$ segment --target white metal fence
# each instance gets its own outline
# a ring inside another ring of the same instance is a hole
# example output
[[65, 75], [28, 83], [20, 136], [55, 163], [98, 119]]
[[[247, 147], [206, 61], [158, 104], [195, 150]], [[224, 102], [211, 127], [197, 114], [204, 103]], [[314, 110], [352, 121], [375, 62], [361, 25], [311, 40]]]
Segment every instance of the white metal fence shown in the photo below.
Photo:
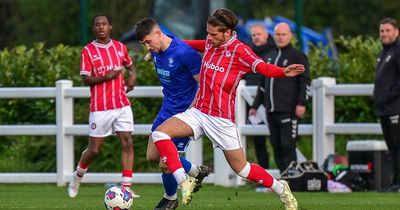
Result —
[[[56, 82], [56, 87], [26, 88], [0, 88], [0, 100], [20, 98], [56, 98], [56, 125], [0, 125], [0, 136], [15, 135], [56, 135], [57, 173], [0, 173], [0, 183], [57, 183], [60, 187], [70, 180], [75, 166], [73, 153], [74, 143], [74, 136], [87, 135], [88, 131], [88, 125], [73, 124], [73, 98], [88, 98], [90, 95], [88, 87], [72, 87], [72, 82], [68, 80], [61, 80]], [[356, 84], [336, 85], [335, 78], [318, 78], [312, 82], [311, 90], [313, 110], [313, 124], [299, 124], [299, 135], [313, 135], [313, 159], [321, 164], [327, 155], [334, 153], [334, 134], [382, 134], [378, 123], [334, 123], [334, 96], [371, 96], [373, 86], [369, 84]], [[237, 108], [236, 119], [244, 144], [246, 135], [269, 135], [268, 126], [254, 126], [246, 124], [246, 113], [245, 104], [247, 99], [250, 103], [257, 90], [253, 87], [245, 87], [243, 83], [238, 87]], [[205, 179], [205, 182], [226, 186], [233, 186], [243, 184], [243, 180], [234, 174], [226, 162], [222, 152], [218, 149], [214, 149], [214, 173]], [[120, 182], [120, 173], [88, 173], [84, 178], [84, 182], [94, 183], [115, 182]], [[142, 97], [162, 97], [162, 87], [148, 86], [139, 86], [127, 96]], [[201, 165], [203, 160], [202, 155], [203, 151], [201, 141], [192, 142], [188, 150], [186, 157], [196, 164]], [[161, 181], [159, 173], [134, 173], [134, 183], [160, 183]], [[134, 135], [149, 135], [151, 124], [135, 124], [135, 130]], [[279, 176], [278, 170], [268, 170], [275, 176]]]

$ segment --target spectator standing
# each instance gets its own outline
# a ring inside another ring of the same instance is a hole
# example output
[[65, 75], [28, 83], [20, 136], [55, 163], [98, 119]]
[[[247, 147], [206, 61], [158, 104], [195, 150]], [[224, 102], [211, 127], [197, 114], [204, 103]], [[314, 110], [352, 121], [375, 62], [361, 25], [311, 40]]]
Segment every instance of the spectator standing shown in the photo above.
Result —
[[398, 39], [399, 33], [398, 25], [396, 20], [391, 18], [385, 18], [380, 21], [379, 30], [379, 37], [383, 47], [377, 58], [374, 86], [373, 97], [377, 115], [379, 118], [385, 141], [391, 154], [393, 166], [393, 171], [392, 186], [384, 189], [383, 191], [390, 192], [399, 192], [400, 186], [400, 125], [399, 121], [400, 111], [400, 43]]
[[298, 120], [303, 117], [306, 110], [306, 103], [308, 98], [307, 93], [310, 84], [308, 59], [304, 54], [293, 47], [291, 43], [293, 35], [287, 23], [278, 23], [274, 29], [274, 39], [278, 49], [269, 53], [265, 58], [266, 62], [282, 67], [286, 67], [295, 63], [304, 65], [305, 71], [301, 74], [294, 77], [276, 78], [264, 78], [258, 88], [256, 97], [252, 107], [249, 112], [249, 116], [255, 114], [258, 106], [264, 103], [267, 113], [267, 120], [270, 131], [270, 141], [273, 147], [275, 162], [282, 173], [289, 165], [293, 161], [297, 161], [296, 150], [296, 142], [298, 131]]
[[[252, 41], [251, 49], [261, 58], [265, 61], [267, 55], [273, 51], [275, 51], [276, 45], [273, 39], [269, 34], [264, 25], [260, 24], [256, 24], [251, 26], [250, 30]], [[265, 169], [270, 168], [269, 163], [269, 154], [268, 154], [266, 138], [265, 136], [250, 136], [252, 139], [256, 154], [256, 157], [259, 165]], [[261, 82], [265, 77], [259, 73], [251, 72], [246, 74], [244, 78], [246, 81], [246, 86], [259, 86]], [[250, 108], [249, 104], [246, 105], [247, 114]], [[260, 122], [259, 124], [264, 124], [264, 122]]]

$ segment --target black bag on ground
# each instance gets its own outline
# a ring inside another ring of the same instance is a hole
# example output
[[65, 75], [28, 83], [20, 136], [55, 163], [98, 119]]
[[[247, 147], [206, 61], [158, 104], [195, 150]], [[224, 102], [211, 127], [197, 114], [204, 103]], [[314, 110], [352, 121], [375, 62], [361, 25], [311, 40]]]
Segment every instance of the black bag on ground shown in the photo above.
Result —
[[288, 181], [290, 187], [292, 191], [299, 191], [316, 192], [327, 191], [327, 183], [328, 177], [323, 170], [319, 167], [317, 163], [313, 161], [297, 162], [292, 161], [286, 170], [281, 173], [281, 179]]

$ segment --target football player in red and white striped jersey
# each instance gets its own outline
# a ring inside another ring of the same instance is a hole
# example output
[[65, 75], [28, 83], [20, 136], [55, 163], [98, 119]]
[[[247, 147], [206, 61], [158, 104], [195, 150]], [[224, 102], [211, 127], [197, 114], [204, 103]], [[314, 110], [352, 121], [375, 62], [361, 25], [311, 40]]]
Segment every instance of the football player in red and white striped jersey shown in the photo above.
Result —
[[251, 71], [256, 72], [268, 77], [275, 77], [296, 76], [304, 71], [304, 66], [299, 64], [293, 64], [283, 69], [273, 65], [264, 63], [250, 48], [238, 40], [233, 30], [238, 22], [236, 16], [232, 11], [225, 9], [217, 9], [207, 22], [207, 40], [188, 41], [187, 43], [196, 49], [204, 52], [200, 74], [199, 91], [194, 107], [172, 117], [159, 126], [152, 134], [152, 138], [160, 154], [161, 158], [165, 162], [179, 184], [182, 192], [182, 200], [184, 204], [190, 203], [194, 182], [184, 171], [178, 158], [176, 149], [170, 139], [188, 136], [193, 136], [195, 140], [199, 139], [202, 135], [206, 135], [211, 139], [213, 146], [222, 149], [227, 161], [235, 172], [240, 176], [259, 183], [266, 187], [271, 188], [278, 194], [286, 209], [297, 209], [297, 202], [286, 182], [282, 180], [278, 181], [257, 164], [247, 162], [241, 143], [238, 130], [234, 122], [236, 89], [242, 76]]
[[[86, 45], [82, 51], [80, 70], [80, 74], [83, 78], [84, 84], [90, 86], [90, 93], [89, 138], [88, 147], [84, 150], [68, 189], [68, 193], [70, 197], [76, 197], [78, 193], [80, 184], [83, 176], [94, 159], [100, 151], [104, 138], [115, 132], [120, 140], [122, 147], [122, 178], [121, 185], [130, 190], [132, 179], [134, 154], [131, 134], [133, 130], [133, 115], [128, 98], [126, 93], [133, 90], [136, 80], [136, 75], [135, 68], [131, 59], [128, 54], [127, 47], [123, 44], [110, 38], [110, 34], [112, 27], [111, 19], [105, 15], [96, 15], [92, 20], [93, 30], [97, 39]], [[129, 72], [129, 77], [126, 90], [124, 80], [124, 68]]]

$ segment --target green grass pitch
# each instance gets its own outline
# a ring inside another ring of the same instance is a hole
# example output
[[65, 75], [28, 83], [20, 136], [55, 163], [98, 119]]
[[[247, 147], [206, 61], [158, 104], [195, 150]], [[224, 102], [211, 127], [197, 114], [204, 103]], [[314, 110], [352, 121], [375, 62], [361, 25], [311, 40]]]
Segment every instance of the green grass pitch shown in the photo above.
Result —
[[[96, 184], [83, 184], [77, 198], [72, 199], [67, 196], [67, 191], [66, 187], [58, 187], [54, 184], [0, 184], [0, 209], [98, 209], [105, 209], [103, 205], [103, 196], [106, 190], [104, 185]], [[284, 209], [277, 196], [273, 193], [263, 193], [255, 192], [252, 185], [235, 188], [227, 188], [210, 185], [205, 185], [199, 192], [195, 194], [192, 202], [189, 206], [185, 207], [181, 205], [177, 209], [206, 210], [224, 210], [228, 209], [249, 210], [269, 209], [274, 210]], [[384, 210], [395, 209], [400, 209], [400, 193], [391, 193], [361, 192], [341, 194], [325, 193], [313, 193], [295, 192], [299, 205], [299, 210], [334, 210], [338, 209], [343, 210], [365, 210], [380, 209]], [[163, 193], [163, 189], [161, 185], [151, 185], [137, 184], [132, 188], [143, 197], [134, 200], [131, 210], [149, 210], [153, 209], [160, 199]]]

